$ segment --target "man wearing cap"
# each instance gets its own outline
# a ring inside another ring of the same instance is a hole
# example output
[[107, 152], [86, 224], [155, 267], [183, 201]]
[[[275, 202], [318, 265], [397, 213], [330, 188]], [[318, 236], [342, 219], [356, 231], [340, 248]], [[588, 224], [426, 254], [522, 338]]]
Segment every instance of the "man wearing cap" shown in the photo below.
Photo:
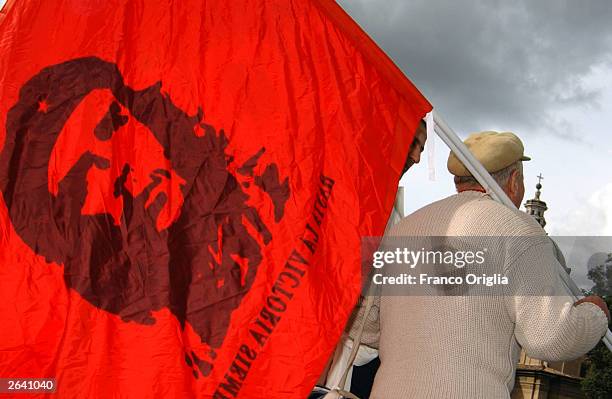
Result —
[[[379, 323], [380, 327], [379, 350], [381, 365], [376, 376], [371, 398], [380, 399], [430, 398], [477, 399], [509, 398], [514, 384], [515, 370], [521, 347], [532, 357], [549, 361], [559, 361], [578, 358], [593, 348], [606, 332], [610, 312], [599, 297], [588, 297], [575, 303], [562, 288], [552, 242], [534, 218], [516, 209], [511, 209], [493, 200], [452, 153], [448, 161], [448, 169], [454, 176], [457, 194], [429, 205], [406, 217], [391, 229], [390, 236], [417, 237], [486, 237], [496, 243], [482, 266], [503, 272], [510, 282], [501, 294], [485, 296], [386, 296], [384, 287], [380, 298]], [[489, 172], [517, 207], [521, 204], [524, 193], [522, 162], [530, 159], [523, 154], [523, 144], [515, 134], [489, 131], [471, 135], [464, 143]]]

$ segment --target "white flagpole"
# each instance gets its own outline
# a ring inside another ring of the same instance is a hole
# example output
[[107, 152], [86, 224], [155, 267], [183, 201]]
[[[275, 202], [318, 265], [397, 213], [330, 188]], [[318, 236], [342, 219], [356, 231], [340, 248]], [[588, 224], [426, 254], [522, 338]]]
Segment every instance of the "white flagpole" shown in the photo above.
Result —
[[[515, 208], [515, 206], [505, 193], [482, 165], [472, 154], [452, 129], [436, 111], [433, 111], [433, 119], [435, 131], [438, 135], [447, 145], [450, 149], [478, 181], [487, 192], [497, 201], [507, 206]], [[558, 271], [568, 293], [576, 300], [582, 297], [581, 291], [562, 266], [559, 263], [559, 269]], [[612, 352], [612, 332], [608, 329], [605, 336], [602, 339], [607, 348]]]

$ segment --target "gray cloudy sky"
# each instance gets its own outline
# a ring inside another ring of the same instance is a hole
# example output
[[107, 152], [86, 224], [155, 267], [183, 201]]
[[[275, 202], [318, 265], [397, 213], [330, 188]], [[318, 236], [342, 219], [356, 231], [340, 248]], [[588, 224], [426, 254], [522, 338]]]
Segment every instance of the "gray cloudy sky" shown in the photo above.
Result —
[[558, 125], [569, 122], [562, 116], [565, 108], [582, 107], [598, 107], [603, 89], [584, 80], [598, 68], [610, 66], [612, 37], [612, 4], [607, 0], [594, 1], [588, 0], [526, 0], [521, 1], [477, 0], [340, 0], [341, 4], [397, 63], [430, 100], [445, 113], [457, 130], [479, 129], [483, 125], [512, 125], [527, 130], [538, 128], [545, 122], [550, 132], [565, 138], [586, 139], [576, 127]]
[[[389, 55], [423, 93], [463, 139], [474, 130], [509, 130], [519, 134], [533, 160], [525, 164], [527, 198], [533, 197], [537, 174], [541, 172], [545, 176], [542, 198], [549, 203], [547, 231], [559, 235], [612, 235], [612, 79], [612, 2], [605, 0], [520, 0], [516, 1], [482, 0], [339, 0], [340, 4]], [[434, 158], [436, 181], [428, 180], [427, 156], [401, 183], [407, 187], [406, 208], [410, 212], [425, 204], [453, 193], [451, 178], [445, 167], [448, 151], [442, 142], [436, 140]]]

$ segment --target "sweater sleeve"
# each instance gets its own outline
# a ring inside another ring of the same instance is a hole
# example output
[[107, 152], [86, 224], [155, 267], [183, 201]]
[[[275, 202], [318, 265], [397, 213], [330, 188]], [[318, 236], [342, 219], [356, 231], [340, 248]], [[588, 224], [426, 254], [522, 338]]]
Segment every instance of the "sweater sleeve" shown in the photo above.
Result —
[[542, 240], [512, 260], [506, 271], [509, 281], [509, 295], [505, 297], [507, 309], [510, 317], [515, 322], [515, 336], [518, 342], [525, 350], [529, 356], [548, 361], [563, 361], [578, 358], [594, 347], [606, 332], [608, 321], [603, 311], [597, 306], [591, 303], [584, 303], [574, 307], [574, 299], [566, 293], [558, 271], [558, 261], [554, 256], [552, 243], [548, 240]]

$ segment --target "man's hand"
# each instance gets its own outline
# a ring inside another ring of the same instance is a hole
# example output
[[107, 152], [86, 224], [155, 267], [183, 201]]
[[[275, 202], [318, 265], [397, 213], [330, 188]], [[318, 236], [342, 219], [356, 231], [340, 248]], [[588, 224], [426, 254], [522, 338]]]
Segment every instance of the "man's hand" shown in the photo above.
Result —
[[577, 301], [574, 305], [575, 306], [576, 306], [582, 303], [589, 302], [594, 304], [601, 308], [603, 312], [604, 312], [608, 319], [608, 323], [610, 320], [610, 312], [607, 306], [607, 305], [603, 299], [597, 296], [588, 296], [584, 298]]

